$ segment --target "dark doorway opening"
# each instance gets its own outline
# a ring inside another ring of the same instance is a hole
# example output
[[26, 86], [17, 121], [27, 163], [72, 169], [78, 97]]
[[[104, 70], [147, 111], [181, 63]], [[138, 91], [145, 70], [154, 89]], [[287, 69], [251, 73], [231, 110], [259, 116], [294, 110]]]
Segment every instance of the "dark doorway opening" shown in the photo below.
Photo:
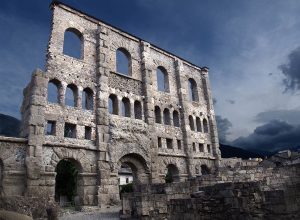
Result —
[[75, 160], [69, 159], [63, 159], [58, 163], [56, 167], [56, 171], [55, 192], [55, 200], [61, 204], [62, 206], [73, 205], [75, 196], [79, 195], [78, 194], [78, 174], [80, 170], [79, 165]]
[[166, 183], [179, 182], [180, 180], [179, 175], [179, 171], [177, 167], [173, 164], [169, 164], [168, 166], [167, 164], [167, 172], [165, 177], [165, 181]]

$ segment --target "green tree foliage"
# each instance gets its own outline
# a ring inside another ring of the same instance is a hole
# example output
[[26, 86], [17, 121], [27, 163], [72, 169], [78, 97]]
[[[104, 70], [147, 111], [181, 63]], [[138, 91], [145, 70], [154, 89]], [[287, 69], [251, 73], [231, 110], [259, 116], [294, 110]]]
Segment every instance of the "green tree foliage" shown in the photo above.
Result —
[[121, 185], [120, 186], [120, 194], [124, 193], [128, 193], [133, 192], [133, 184], [131, 183], [127, 183], [129, 184]]

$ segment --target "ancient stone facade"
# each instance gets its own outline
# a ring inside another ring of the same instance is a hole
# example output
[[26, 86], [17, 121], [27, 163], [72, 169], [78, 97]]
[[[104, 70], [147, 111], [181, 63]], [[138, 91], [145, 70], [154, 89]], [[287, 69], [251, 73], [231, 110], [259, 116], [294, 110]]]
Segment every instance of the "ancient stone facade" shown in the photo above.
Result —
[[[59, 161], [66, 159], [72, 162], [78, 170], [77, 192], [84, 204], [102, 206], [119, 199], [118, 174], [121, 164], [126, 164], [132, 169], [135, 183], [163, 183], [168, 169], [175, 181], [180, 181], [206, 173], [213, 172], [219, 165], [220, 155], [215, 118], [208, 76], [208, 67], [200, 68], [147, 42], [59, 2], [55, 2], [51, 4], [53, 15], [45, 71], [37, 70], [33, 73], [31, 81], [24, 90], [24, 98], [21, 109], [22, 117], [21, 136], [25, 139], [1, 140], [0, 157], [3, 164], [2, 192], [9, 195], [18, 194], [34, 195], [38, 189], [55, 196], [56, 170]], [[67, 31], [75, 34], [81, 43], [80, 56], [76, 58], [64, 54], [65, 35]], [[127, 57], [128, 67], [126, 74], [118, 71], [118, 51]], [[49, 102], [49, 85], [54, 85], [57, 91], [57, 103]], [[66, 99], [67, 90], [73, 93], [73, 106], [68, 106]], [[11, 178], [15, 178], [14, 186], [10, 186]], [[160, 85], [159, 73], [162, 77], [163, 85]], [[9, 187], [19, 188], [15, 190], [8, 190]], [[8, 149], [7, 153], [2, 153], [3, 149]]]

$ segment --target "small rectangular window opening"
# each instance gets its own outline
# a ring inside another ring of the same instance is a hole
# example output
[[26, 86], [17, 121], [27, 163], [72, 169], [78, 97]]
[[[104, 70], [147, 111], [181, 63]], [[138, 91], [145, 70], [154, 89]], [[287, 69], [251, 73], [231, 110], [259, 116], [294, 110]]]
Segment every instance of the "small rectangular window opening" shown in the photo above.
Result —
[[204, 152], [204, 145], [201, 143], [199, 143], [199, 150], [200, 152]]
[[172, 144], [173, 140], [168, 138], [166, 140], [167, 148], [169, 149], [173, 149], [173, 142]]
[[196, 145], [197, 144], [193, 143], [193, 151], [196, 152]]
[[92, 131], [91, 127], [87, 126], [85, 126], [85, 139], [87, 140], [91, 140], [92, 132]]
[[180, 151], [181, 149], [181, 140], [177, 140], [177, 146]]
[[64, 137], [71, 138], [76, 138], [76, 125], [74, 124], [69, 123], [65, 123], [64, 133]]
[[162, 146], [162, 141], [161, 137], [158, 137], [158, 148], [161, 148]]
[[211, 153], [211, 146], [209, 145], [207, 145], [207, 149], [208, 153]]
[[56, 131], [55, 124], [56, 126], [56, 122], [54, 121], [47, 121], [46, 134], [47, 135], [55, 135]]

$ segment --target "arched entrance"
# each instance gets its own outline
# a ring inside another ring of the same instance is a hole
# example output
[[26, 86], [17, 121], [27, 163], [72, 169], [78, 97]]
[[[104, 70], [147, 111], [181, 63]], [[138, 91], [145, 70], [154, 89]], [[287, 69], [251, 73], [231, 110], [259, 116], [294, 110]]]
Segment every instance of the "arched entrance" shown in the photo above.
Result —
[[179, 171], [176, 165], [172, 164], [168, 164], [170, 165], [167, 165], [167, 170], [165, 178], [165, 182], [167, 183], [178, 182], [180, 181], [179, 175]]
[[61, 204], [59, 205], [65, 206], [74, 204], [74, 200], [76, 196], [78, 196], [80, 201], [82, 201], [83, 193], [82, 181], [79, 175], [78, 174], [82, 172], [82, 168], [80, 164], [80, 163], [75, 160], [70, 158], [68, 158], [60, 160], [56, 167], [55, 194], [55, 200]]
[[[132, 153], [124, 156], [119, 160], [118, 165], [118, 173], [119, 185], [126, 185], [126, 178], [128, 178], [129, 191], [132, 191], [138, 184], [142, 184], [149, 183], [149, 178], [150, 172], [145, 159], [140, 155], [138, 154]], [[122, 183], [124, 183], [121, 179], [121, 178], [125, 178], [125, 184]], [[121, 192], [122, 191], [122, 187], [120, 187]], [[132, 187], [132, 189], [129, 188]]]

